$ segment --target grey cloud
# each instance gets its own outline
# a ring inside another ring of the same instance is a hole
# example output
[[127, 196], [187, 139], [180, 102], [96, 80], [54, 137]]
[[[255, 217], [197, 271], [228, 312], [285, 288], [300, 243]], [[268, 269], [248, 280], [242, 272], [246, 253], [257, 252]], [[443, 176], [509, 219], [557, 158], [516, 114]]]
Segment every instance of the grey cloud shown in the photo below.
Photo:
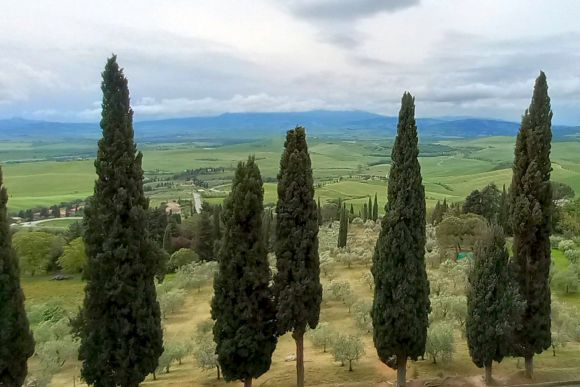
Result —
[[394, 12], [420, 4], [420, 0], [294, 0], [286, 3], [288, 3], [291, 10], [298, 16], [311, 19], [318, 19], [336, 21], [340, 21], [349, 20], [372, 16], [378, 13], [387, 12]]

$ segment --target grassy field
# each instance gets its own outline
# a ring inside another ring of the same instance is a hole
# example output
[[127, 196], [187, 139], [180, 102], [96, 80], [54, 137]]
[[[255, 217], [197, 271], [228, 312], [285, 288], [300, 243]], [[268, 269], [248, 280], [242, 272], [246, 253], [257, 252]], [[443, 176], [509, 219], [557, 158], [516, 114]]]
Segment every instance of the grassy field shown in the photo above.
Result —
[[[428, 206], [444, 198], [450, 201], [463, 200], [468, 193], [491, 182], [495, 182], [500, 188], [504, 184], [509, 185], [511, 178], [511, 163], [513, 159], [513, 138], [501, 137], [492, 137], [473, 140], [448, 140], [422, 145], [421, 153], [430, 156], [420, 158]], [[366, 140], [350, 141], [331, 141], [313, 138], [309, 142], [315, 180], [320, 186], [316, 192], [323, 202], [340, 196], [349, 203], [359, 206], [366, 201], [365, 197], [377, 193], [382, 206], [385, 200], [386, 186], [384, 179], [389, 170], [390, 142], [385, 140], [384, 144]], [[227, 183], [231, 180], [234, 168], [240, 160], [245, 160], [249, 154], [255, 155], [265, 181], [275, 181], [279, 166], [279, 160], [283, 145], [282, 138], [272, 138], [256, 142], [216, 147], [195, 144], [183, 144], [143, 145], [143, 167], [147, 176], [170, 175], [188, 169], [207, 167], [224, 167], [227, 171], [210, 177], [210, 183], [221, 186], [219, 190], [227, 190]], [[1, 154], [0, 161], [4, 163], [5, 182], [10, 194], [9, 206], [12, 212], [37, 206], [47, 206], [74, 199], [82, 199], [92, 194], [94, 175], [93, 161], [89, 159], [62, 161], [45, 161], [6, 163], [14, 158], [13, 154]], [[552, 149], [553, 172], [552, 179], [571, 185], [576, 191], [580, 193], [580, 153], [575, 142], [554, 142]], [[163, 201], [191, 196], [191, 189], [186, 187], [157, 189], [149, 192], [153, 206]], [[265, 203], [273, 203], [276, 199], [275, 185], [268, 183], [265, 187]], [[32, 149], [34, 144], [20, 144], [14, 145], [23, 152]], [[43, 152], [57, 152], [58, 145], [44, 145]], [[60, 152], [70, 153], [71, 144], [67, 144]], [[223, 199], [213, 196], [209, 201], [215, 202]], [[78, 144], [82, 151], [87, 144]]]
[[[306, 384], [310, 386], [342, 385], [347, 382], [357, 386], [394, 381], [395, 372], [380, 362], [377, 357], [370, 334], [363, 334], [363, 340], [366, 353], [354, 366], [353, 372], [335, 362], [332, 355], [312, 346], [309, 340], [305, 340], [305, 350]], [[429, 358], [409, 363], [408, 379], [432, 380], [439, 379], [443, 376], [451, 378], [448, 385], [467, 385], [480, 386], [482, 371], [473, 365], [460, 329], [455, 329], [455, 352], [451, 360], [434, 364]], [[197, 324], [209, 318], [212, 293], [211, 284], [207, 284], [199, 292], [195, 290], [189, 291], [184, 306], [177, 312], [168, 316], [164, 323], [165, 337], [186, 340], [194, 336]], [[557, 350], [555, 357], [550, 350], [535, 357], [535, 382], [547, 381], [580, 379], [580, 343], [571, 343]], [[23, 287], [29, 304], [44, 302], [53, 298], [61, 299], [72, 311], [82, 303], [83, 284], [78, 277], [67, 281], [50, 281], [48, 277], [23, 277]], [[173, 365], [170, 373], [159, 373], [155, 382], [151, 376], [142, 384], [148, 386], [211, 386], [242, 385], [238, 383], [227, 384], [216, 379], [215, 371], [202, 371], [196, 364], [192, 356], [187, 356], [181, 365]], [[274, 353], [271, 369], [254, 383], [258, 386], [290, 386], [294, 384], [295, 363], [285, 361], [286, 357], [294, 353], [295, 349], [291, 335], [282, 336]], [[341, 301], [325, 300], [322, 306], [320, 321], [329, 323], [330, 329], [343, 334], [355, 334], [359, 332], [352, 315]], [[342, 264], [334, 263], [331, 270], [335, 280], [348, 281], [358, 300], [372, 300], [372, 292], [360, 278], [369, 268], [361, 264], [355, 264], [349, 269]], [[494, 364], [494, 374], [499, 384], [524, 382], [521, 361], [507, 357], [501, 364]], [[349, 231], [349, 244], [356, 246], [373, 246], [377, 230], [368, 230], [362, 226], [352, 226]], [[79, 363], [70, 361], [53, 379], [51, 387], [71, 386], [74, 377], [78, 387]], [[325, 227], [321, 229], [321, 251], [331, 251], [329, 246], [334, 244], [336, 230]], [[559, 301], [580, 307], [580, 293], [566, 298], [555, 296]], [[556, 266], [565, 265], [565, 257], [557, 250], [553, 250], [553, 256]], [[436, 280], [436, 269], [429, 269], [430, 281]], [[38, 366], [32, 358], [30, 365], [32, 372]], [[323, 284], [329, 284], [329, 277], [322, 277]]]

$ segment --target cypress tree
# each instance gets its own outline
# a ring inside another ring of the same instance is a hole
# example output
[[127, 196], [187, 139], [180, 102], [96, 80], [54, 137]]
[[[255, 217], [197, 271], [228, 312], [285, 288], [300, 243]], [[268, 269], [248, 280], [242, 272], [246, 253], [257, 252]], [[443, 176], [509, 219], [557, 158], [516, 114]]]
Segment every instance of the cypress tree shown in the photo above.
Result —
[[213, 209], [213, 219], [212, 223], [213, 227], [213, 237], [212, 235], [213, 243], [213, 257], [217, 257], [219, 250], [220, 242], [222, 237], [221, 224], [221, 205], [216, 205]]
[[509, 215], [509, 195], [506, 190], [505, 184], [504, 183], [500, 199], [500, 207], [498, 219], [498, 223], [503, 229], [506, 235], [511, 235], [511, 225]]
[[277, 309], [278, 330], [280, 335], [290, 331], [296, 343], [297, 386], [304, 386], [303, 337], [307, 328], [315, 329], [318, 324], [322, 295], [322, 287], [320, 283], [320, 274], [318, 248], [318, 227], [316, 223], [316, 211], [311, 163], [306, 140], [305, 128], [297, 127], [296, 129], [288, 131], [283, 154], [281, 158], [278, 179], [278, 190], [276, 240], [277, 272], [274, 281], [274, 291]]
[[442, 205], [442, 215], [444, 215], [449, 209], [448, 205], [446, 201], [446, 198], [444, 198]]
[[466, 322], [467, 340], [470, 355], [475, 365], [481, 368], [485, 367], [485, 380], [487, 385], [491, 385], [492, 361], [501, 362], [509, 353], [514, 330], [519, 321], [524, 305], [515, 286], [513, 286], [508, 270], [509, 254], [505, 244], [505, 238], [500, 225], [491, 225], [483, 240], [479, 242], [476, 248], [474, 266], [469, 275], [470, 288], [467, 297], [468, 314]]
[[197, 253], [201, 260], [205, 261], [209, 261], [213, 260], [214, 238], [213, 240], [214, 234], [213, 226], [212, 224], [207, 210], [202, 209], [197, 233], [195, 243], [195, 249]]
[[367, 221], [369, 212], [368, 211], [368, 207], [367, 203], [364, 203], [363, 206], [363, 222], [365, 222]]
[[542, 71], [536, 80], [532, 100], [529, 108], [524, 114], [516, 142], [512, 181], [510, 192], [510, 214], [514, 237], [513, 247], [514, 257], [514, 271], [521, 293], [527, 304], [522, 323], [522, 327], [516, 331], [517, 343], [514, 349], [514, 355], [525, 357], [526, 375], [531, 378], [533, 374], [533, 356], [549, 348], [551, 344], [551, 299], [549, 283], [549, 274], [551, 259], [549, 239], [552, 213], [552, 190], [550, 182], [551, 163], [550, 159], [551, 137], [551, 122], [552, 114], [545, 75]]
[[372, 314], [374, 344], [380, 359], [389, 366], [397, 370], [397, 386], [405, 386], [406, 363], [408, 358], [415, 360], [425, 353], [425, 347], [430, 307], [429, 294], [429, 284], [426, 273], [424, 257], [425, 251], [425, 194], [418, 159], [419, 153], [417, 131], [414, 115], [414, 99], [408, 92], [402, 96], [402, 102], [396, 136], [391, 156], [392, 163], [388, 183], [388, 196], [380, 234], [375, 247], [372, 270], [375, 286]]
[[372, 220], [374, 220], [374, 209], [372, 201], [370, 195], [368, 198], [368, 218]]
[[374, 201], [373, 206], [373, 220], [376, 222], [378, 219], [378, 205], [377, 194], [375, 193]]
[[320, 198], [318, 196], [317, 209], [317, 215], [318, 225], [320, 226], [323, 224], [322, 209], [320, 202]]
[[354, 217], [354, 208], [352, 203], [351, 202], [350, 209], [350, 215]]
[[230, 194], [226, 199], [223, 210], [224, 233], [218, 258], [219, 268], [214, 281], [214, 295], [211, 305], [211, 315], [215, 323], [213, 332], [219, 364], [226, 381], [241, 380], [247, 386], [252, 386], [252, 378], [257, 378], [268, 370], [271, 364], [271, 357], [277, 343], [275, 315], [276, 313], [271, 289], [269, 285], [271, 276], [266, 249], [263, 242], [262, 218], [263, 212], [263, 187], [261, 175], [253, 157], [249, 157], [246, 163], [240, 162], [235, 173]]
[[84, 238], [88, 260], [87, 279], [84, 303], [76, 323], [77, 333], [80, 338], [79, 360], [83, 362], [81, 372], [83, 378], [89, 385], [135, 387], [157, 368], [159, 357], [163, 351], [160, 311], [156, 296], [154, 277], [160, 266], [156, 243], [149, 239], [147, 216], [148, 201], [143, 192], [142, 154], [136, 150], [127, 81], [116, 60], [116, 56], [112, 56], [107, 62], [103, 75], [102, 90], [103, 94], [101, 127], [103, 136], [99, 141], [97, 158], [95, 162], [97, 177], [94, 188], [94, 195], [88, 200], [84, 219], [86, 230]]
[[347, 242], [348, 228], [348, 216], [344, 207], [342, 208], [339, 224], [339, 231], [338, 236], [337, 247], [342, 248], [346, 247]]
[[34, 342], [24, 307], [24, 295], [20, 286], [20, 275], [17, 257], [11, 245], [11, 238], [7, 214], [7, 208], [8, 194], [3, 182], [2, 170], [0, 166], [0, 386], [22, 386], [27, 374], [27, 361], [34, 353]]
[[439, 200], [438, 200], [435, 206], [431, 216], [431, 224], [433, 225], [437, 225], [440, 221], [440, 217], [442, 214], [442, 207]]

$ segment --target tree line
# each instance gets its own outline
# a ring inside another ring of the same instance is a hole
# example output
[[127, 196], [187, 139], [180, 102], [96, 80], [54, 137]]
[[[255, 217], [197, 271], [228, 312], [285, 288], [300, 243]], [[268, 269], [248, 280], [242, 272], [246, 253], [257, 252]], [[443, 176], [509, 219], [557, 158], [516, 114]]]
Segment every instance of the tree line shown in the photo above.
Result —
[[[202, 238], [203, 246], [198, 246], [200, 258], [218, 260], [211, 311], [218, 364], [225, 380], [242, 380], [246, 386], [269, 369], [279, 335], [291, 333], [296, 345], [296, 385], [304, 386], [304, 333], [318, 327], [322, 292], [318, 238], [322, 208], [315, 203], [312, 167], [304, 128], [298, 127], [287, 132], [278, 177], [276, 212], [265, 215], [263, 182], [256, 160], [251, 156], [236, 167], [230, 192], [212, 225], [208, 211], [202, 211], [199, 231], [221, 236], [211, 244]], [[155, 281], [164, 279], [166, 257], [150, 229], [149, 204], [143, 189], [142, 155], [135, 145], [127, 80], [114, 55], [110, 58], [102, 74], [102, 134], [95, 163], [97, 176], [92, 197], [86, 202], [83, 237], [87, 257], [85, 299], [78, 315], [71, 324], [80, 343], [78, 358], [82, 362], [81, 376], [89, 385], [136, 387], [149, 374], [154, 373], [164, 352], [162, 318]], [[551, 111], [545, 75], [540, 72], [529, 109], [524, 114], [516, 143], [513, 176], [508, 198], [507, 216], [514, 238], [514, 257], [509, 261], [502, 226], [491, 223], [484, 239], [478, 241], [468, 300], [469, 315], [466, 324], [469, 350], [474, 362], [491, 377], [491, 363], [509, 355], [524, 357], [528, 376], [532, 376], [534, 355], [551, 346], [549, 269], [552, 214], [552, 188], [550, 178]], [[425, 266], [426, 222], [425, 192], [421, 177], [414, 97], [407, 91], [402, 98], [388, 181], [387, 202], [372, 260], [374, 296], [370, 312], [374, 345], [380, 360], [397, 371], [397, 386], [405, 385], [407, 359], [416, 360], [425, 354], [430, 310], [430, 289]], [[0, 384], [20, 385], [26, 375], [26, 359], [32, 355], [34, 344], [25, 313], [16, 257], [11, 246], [6, 215], [7, 194], [3, 184], [0, 193], [0, 246], [1, 252], [0, 281]], [[277, 263], [274, 276], [268, 265], [268, 241], [272, 241]], [[365, 216], [378, 219], [378, 206], [369, 199]], [[346, 206], [339, 202], [335, 213], [348, 225]], [[274, 238], [263, 231], [268, 219]], [[482, 313], [493, 308], [496, 313]]]

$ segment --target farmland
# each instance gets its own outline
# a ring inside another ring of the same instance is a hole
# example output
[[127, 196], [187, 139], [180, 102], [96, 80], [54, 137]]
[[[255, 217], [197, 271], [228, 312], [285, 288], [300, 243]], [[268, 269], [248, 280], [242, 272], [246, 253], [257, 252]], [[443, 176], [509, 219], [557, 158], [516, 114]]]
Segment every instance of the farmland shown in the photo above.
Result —
[[[432, 206], [437, 200], [460, 201], [472, 190], [494, 181], [499, 187], [510, 182], [514, 139], [507, 137], [486, 137], [488, 138], [441, 140], [422, 144], [420, 159], [428, 206]], [[254, 142], [231, 145], [218, 145], [205, 143], [143, 144], [140, 148], [143, 153], [143, 165], [146, 179], [172, 181], [173, 175], [186, 169], [207, 168], [223, 168], [223, 172], [205, 176], [210, 187], [204, 194], [209, 202], [220, 202], [227, 193], [228, 185], [238, 161], [246, 159], [249, 154], [255, 155], [265, 182], [265, 203], [274, 203], [276, 199], [275, 181], [283, 143], [281, 138], [274, 137]], [[62, 157], [73, 154], [70, 145], [55, 144], [51, 146], [14, 143], [13, 149], [23, 148], [34, 153], [38, 161], [32, 161], [21, 154], [20, 162], [14, 162], [14, 152], [1, 153], [0, 162], [4, 162], [5, 181], [10, 193], [10, 210], [14, 212], [33, 207], [48, 206], [76, 199], [83, 199], [91, 195], [94, 178], [94, 166], [91, 157], [59, 160], [53, 159], [57, 153]], [[317, 193], [322, 202], [339, 197], [358, 208], [367, 200], [367, 196], [377, 194], [382, 208], [386, 194], [386, 176], [389, 169], [391, 140], [381, 141], [364, 139], [349, 141], [336, 141], [314, 138], [309, 141]], [[553, 142], [552, 153], [553, 170], [552, 179], [565, 183], [580, 191], [580, 153], [576, 151], [577, 141]], [[171, 187], [157, 187], [153, 182], [148, 193], [154, 206], [161, 202], [191, 196], [192, 188], [177, 180]], [[86, 146], [81, 143], [79, 149]]]

